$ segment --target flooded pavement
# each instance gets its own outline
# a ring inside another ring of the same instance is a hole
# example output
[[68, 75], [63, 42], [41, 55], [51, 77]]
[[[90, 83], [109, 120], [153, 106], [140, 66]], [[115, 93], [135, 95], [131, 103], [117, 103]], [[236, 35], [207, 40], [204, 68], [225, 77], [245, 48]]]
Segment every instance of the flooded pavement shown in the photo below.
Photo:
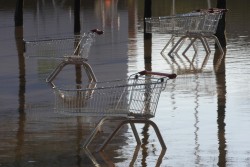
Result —
[[[80, 146], [97, 123], [97, 118], [65, 115], [59, 112], [54, 112], [55, 95], [53, 89], [45, 82], [46, 78], [59, 62], [52, 59], [39, 59], [32, 57], [26, 58], [23, 49], [23, 40], [28, 41], [42, 38], [67, 37], [74, 35], [74, 2], [66, 1], [46, 0], [42, 1], [24, 0], [24, 26], [15, 28], [13, 18], [16, 5], [14, 1], [0, 1], [0, 48], [1, 52], [0, 79], [0, 167], [33, 166], [99, 166], [162, 166], [171, 167], [194, 166], [237, 166], [246, 167], [250, 166], [250, 134], [248, 129], [250, 125], [250, 97], [249, 93], [250, 85], [249, 77], [250, 71], [249, 27], [250, 25], [249, 2], [245, 0], [240, 3], [232, 0], [227, 0], [226, 28], [227, 46], [224, 58], [214, 48], [214, 40], [209, 41], [212, 51], [210, 55], [206, 54], [201, 44], [197, 43], [198, 50], [197, 54], [191, 48], [187, 53], [187, 57], [191, 59], [195, 57], [192, 64], [182, 54], [176, 55], [174, 62], [167, 54], [159, 54], [172, 35], [166, 34], [152, 34], [152, 40], [145, 40], [142, 32], [138, 27], [143, 16], [143, 1], [126, 1], [106, 0], [86, 1], [82, 2], [80, 16], [81, 32], [86, 32], [94, 28], [102, 29], [105, 33], [101, 36], [97, 36], [91, 49], [88, 61], [99, 81], [125, 78], [131, 74], [145, 69], [155, 71], [171, 73], [177, 73], [177, 79], [169, 82], [166, 89], [161, 94], [155, 118], [151, 119], [158, 125], [167, 146], [167, 151], [163, 153], [159, 142], [152, 128], [147, 126], [137, 125], [142, 142], [141, 147], [136, 147], [136, 141], [130, 128], [125, 126], [108, 146], [103, 153], [92, 153], [98, 164], [94, 164]], [[205, 1], [193, 0], [188, 3], [183, 1], [162, 1], [152, 2], [152, 16], [160, 16], [188, 12], [198, 8], [215, 7], [216, 1]], [[66, 66], [56, 79], [56, 84], [65, 84], [85, 81], [85, 74], [76, 73], [75, 66]], [[113, 128], [116, 122], [107, 122], [102, 131], [90, 147], [91, 152], [97, 148]]]

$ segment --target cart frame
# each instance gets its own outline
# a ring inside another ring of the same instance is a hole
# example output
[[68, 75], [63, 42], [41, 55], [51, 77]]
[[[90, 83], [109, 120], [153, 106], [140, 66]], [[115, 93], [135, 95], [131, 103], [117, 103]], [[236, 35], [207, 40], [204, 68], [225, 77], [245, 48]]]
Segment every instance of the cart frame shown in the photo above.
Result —
[[211, 50], [207, 41], [207, 38], [213, 38], [215, 41], [222, 55], [224, 55], [224, 52], [217, 37], [214, 35], [217, 29], [217, 27], [223, 13], [227, 11], [226, 9], [210, 8], [212, 9], [200, 9], [193, 12], [183, 14], [179, 14], [171, 16], [154, 17], [150, 18], [145, 18], [146, 28], [146, 33], [156, 33], [154, 32], [171, 34], [172, 36], [164, 47], [161, 52], [163, 54], [171, 42], [173, 42], [176, 37], [180, 37], [176, 43], [171, 49], [168, 53], [170, 56], [173, 52], [177, 53], [182, 46], [186, 39], [190, 39], [190, 43], [184, 51], [183, 54], [185, 54], [190, 47], [193, 46], [196, 53], [197, 51], [194, 42], [199, 39], [201, 42], [207, 54], [211, 53]]
[[58, 75], [63, 68], [67, 65], [73, 64], [74, 65], [82, 65], [85, 70], [89, 80], [95, 82], [97, 81], [96, 77], [91, 67], [87, 62], [89, 54], [90, 48], [95, 39], [96, 35], [100, 35], [104, 32], [98, 29], [94, 29], [87, 33], [83, 33], [83, 35], [75, 35], [74, 37], [68, 38], [41, 39], [37, 40], [29, 41], [24, 40], [24, 55], [27, 59], [32, 57], [40, 59], [57, 59], [62, 60], [53, 71], [49, 75], [46, 79], [46, 82], [52, 82], [54, 78]]
[[120, 122], [98, 150], [99, 151], [103, 150], [123, 125], [130, 124], [132, 130], [138, 145], [141, 144], [139, 136], [136, 129], [135, 124], [148, 124], [152, 126], [156, 134], [163, 149], [167, 149], [157, 125], [149, 119], [155, 116], [156, 111], [161, 91], [165, 89], [168, 80], [176, 78], [176, 74], [170, 74], [146, 71], [142, 71], [132, 75], [127, 80], [120, 80], [97, 82], [90, 82], [89, 84], [72, 88], [53, 87], [55, 90], [55, 111], [62, 114], [78, 116], [101, 117], [95, 128], [82, 145], [85, 150], [93, 140], [106, 120], [113, 119]]

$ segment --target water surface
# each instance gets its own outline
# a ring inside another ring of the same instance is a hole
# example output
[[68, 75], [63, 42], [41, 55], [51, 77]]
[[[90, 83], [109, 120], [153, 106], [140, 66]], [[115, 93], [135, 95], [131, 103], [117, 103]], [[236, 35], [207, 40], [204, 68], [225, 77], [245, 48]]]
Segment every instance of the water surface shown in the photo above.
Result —
[[[97, 153], [93, 154], [100, 166], [108, 166], [112, 164], [119, 166], [156, 166], [160, 164], [167, 167], [190, 166], [250, 166], [250, 147], [249, 138], [250, 116], [249, 105], [250, 97], [249, 93], [250, 85], [248, 77], [250, 72], [249, 43], [249, 2], [245, 0], [240, 3], [231, 0], [227, 0], [227, 8], [230, 9], [226, 16], [226, 28], [227, 46], [223, 59], [214, 48], [214, 40], [209, 41], [212, 51], [210, 55], [206, 54], [201, 44], [197, 43], [198, 50], [197, 55], [191, 48], [187, 53], [187, 57], [191, 59], [196, 56], [192, 64], [186, 60], [182, 54], [176, 55], [176, 62], [169, 58], [167, 54], [161, 55], [161, 50], [172, 35], [166, 34], [152, 34], [152, 41], [145, 40], [142, 32], [138, 27], [143, 16], [143, 1], [107, 1], [82, 1], [80, 16], [81, 26], [81, 33], [97, 28], [104, 30], [104, 35], [98, 36], [91, 49], [89, 61], [98, 80], [108, 80], [126, 77], [144, 69], [178, 74], [177, 79], [169, 82], [167, 88], [162, 92], [155, 118], [151, 119], [157, 123], [168, 149], [165, 153], [161, 153], [161, 147], [152, 128], [141, 125], [137, 126], [143, 143], [140, 149], [136, 149], [136, 141], [130, 128], [125, 127], [106, 149], [103, 155]], [[13, 19], [15, 7], [15, 2], [1, 1], [0, 6], [0, 44], [1, 53], [0, 80], [0, 166], [95, 166], [89, 158], [80, 148], [81, 141], [87, 137], [96, 124], [97, 118], [66, 116], [62, 114], [53, 112], [54, 102], [54, 91], [45, 83], [45, 79], [56, 66], [59, 61], [33, 58], [24, 58], [22, 41], [35, 40], [41, 38], [66, 37], [74, 35], [74, 10], [73, 3], [68, 1], [29, 1], [24, 2], [24, 26], [15, 28]], [[183, 1], [161, 1], [152, 3], [152, 16], [160, 16], [188, 12], [198, 8], [215, 7], [215, 1], [203, 1], [193, 0], [187, 3]], [[80, 82], [74, 66], [66, 66], [56, 79], [57, 82]], [[99, 136], [89, 148], [93, 151], [109, 133], [114, 124], [109, 122], [103, 129], [103, 136]], [[84, 82], [86, 78], [83, 72], [81, 81]], [[201, 64], [207, 59], [205, 66]]]

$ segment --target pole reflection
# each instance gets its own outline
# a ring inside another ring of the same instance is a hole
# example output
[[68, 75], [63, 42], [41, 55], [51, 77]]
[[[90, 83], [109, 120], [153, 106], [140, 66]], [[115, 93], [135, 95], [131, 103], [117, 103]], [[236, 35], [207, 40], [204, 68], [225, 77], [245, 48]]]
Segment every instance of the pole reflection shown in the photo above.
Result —
[[[144, 23], [144, 66], [145, 70], [150, 71], [152, 71], [152, 33], [146, 33], [145, 30], [145, 20]], [[141, 149], [142, 147], [142, 155], [141, 166], [147, 166], [147, 157], [149, 156], [148, 149], [149, 140], [148, 140], [150, 136], [149, 134], [149, 130], [150, 124], [146, 123], [145, 123], [143, 128], [142, 129], [142, 136], [143, 134]], [[150, 18], [152, 14], [151, 8], [152, 6], [152, 1], [150, 0], [145, 0], [144, 3], [145, 3], [144, 14], [144, 18]], [[162, 149], [160, 154], [156, 162], [156, 166], [160, 166], [162, 162], [162, 158], [164, 157], [166, 150], [167, 149]]]
[[25, 107], [25, 88], [26, 84], [25, 73], [25, 62], [23, 54], [24, 45], [23, 42], [23, 0], [18, 0], [16, 3], [15, 16], [14, 14], [15, 28], [15, 38], [17, 51], [18, 55], [19, 75], [19, 90], [18, 95], [19, 103], [18, 112], [19, 110], [18, 127], [16, 136], [17, 140], [15, 151], [15, 164], [19, 166], [21, 162], [24, 141], [25, 135], [24, 137], [26, 121]]
[[[226, 144], [225, 130], [226, 124], [225, 125], [226, 104], [226, 92], [227, 94], [226, 87], [226, 78], [225, 67], [226, 47], [227, 43], [226, 42], [225, 30], [226, 20], [226, 14], [224, 13], [221, 18], [218, 25], [217, 30], [215, 35], [216, 35], [222, 46], [225, 54], [222, 58], [219, 52], [218, 54], [218, 49], [216, 45], [216, 51], [215, 49], [214, 60], [214, 65], [218, 64], [218, 60], [220, 62], [220, 66], [215, 66], [216, 70], [215, 70], [217, 89], [217, 114], [218, 134], [218, 138], [219, 146], [218, 150], [219, 152], [217, 165], [221, 167], [227, 166], [226, 165], [226, 157], [227, 153], [226, 149], [227, 145]], [[217, 7], [219, 8], [226, 9], [226, 0], [217, 0]]]
[[[215, 70], [215, 74], [217, 87], [217, 115], [218, 135], [219, 148], [218, 149], [219, 153], [218, 157], [218, 161], [217, 165], [221, 167], [227, 166], [226, 165], [226, 156], [227, 152], [226, 149], [227, 145], [226, 144], [225, 130], [226, 124], [225, 124], [226, 104], [226, 92], [227, 94], [226, 87], [226, 83], [225, 64], [225, 54], [224, 56], [221, 61], [220, 66]], [[221, 56], [218, 50], [219, 49], [217, 49], [214, 56], [214, 62], [217, 62], [219, 58], [220, 60], [221, 58]], [[224, 51], [226, 54], [226, 49], [224, 49]]]
[[[152, 71], [151, 63], [152, 57], [152, 35], [153, 34], [144, 32], [144, 59], [145, 70], [150, 71]], [[148, 156], [148, 148], [147, 146], [149, 142], [148, 143], [149, 133], [148, 135], [149, 128], [149, 124], [146, 123], [142, 129], [142, 136], [143, 134], [142, 143], [142, 157], [141, 166], [146, 166], [146, 160]], [[152, 4], [151, 0], [145, 0], [144, 3], [145, 3], [144, 14], [144, 18], [148, 18], [151, 17], [152, 13], [151, 8], [151, 4]], [[144, 23], [144, 30], [145, 32], [145, 21]]]
[[22, 157], [22, 154], [25, 136], [24, 137], [26, 121], [25, 104], [25, 93], [26, 87], [25, 68], [25, 62], [23, 54], [24, 45], [23, 42], [23, 28], [22, 26], [18, 26], [16, 27], [15, 28], [15, 36], [16, 44], [18, 55], [19, 75], [19, 94], [18, 92], [19, 105], [18, 110], [19, 114], [18, 123], [18, 127], [16, 137], [17, 141], [15, 151], [15, 160], [17, 164], [15, 165], [20, 165]]
[[195, 109], [194, 107], [195, 113], [194, 112], [195, 121], [194, 126], [195, 130], [194, 132], [195, 138], [195, 151], [194, 153], [196, 157], [195, 164], [200, 164], [200, 151], [199, 134], [199, 95], [200, 97], [199, 92], [199, 88], [200, 84], [198, 75], [195, 75], [195, 81], [196, 85], [195, 90], [195, 99], [194, 104], [195, 102]]
[[[81, 117], [77, 115], [76, 119], [77, 123], [76, 134], [76, 153], [77, 159], [76, 163], [78, 167], [80, 167], [82, 163], [81, 151], [81, 147], [79, 147], [81, 143], [83, 134], [82, 121]], [[74, 35], [76, 36], [81, 34], [80, 9], [81, 4], [80, 0], [74, 0]], [[78, 85], [82, 83], [82, 74], [81, 65], [77, 64], [75, 66], [75, 72], [76, 84]], [[81, 48], [77, 47], [80, 40], [79, 38], [75, 37], [74, 48], [75, 46], [76, 51], [76, 55], [78, 55], [80, 51]]]

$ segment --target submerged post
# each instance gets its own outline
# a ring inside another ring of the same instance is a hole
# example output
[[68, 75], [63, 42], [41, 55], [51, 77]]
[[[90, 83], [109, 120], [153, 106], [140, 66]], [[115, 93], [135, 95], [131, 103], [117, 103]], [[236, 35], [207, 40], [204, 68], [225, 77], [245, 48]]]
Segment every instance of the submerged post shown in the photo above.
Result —
[[150, 34], [145, 32], [146, 29], [145, 18], [150, 18], [152, 16], [151, 5], [152, 7], [152, 2], [151, 1], [153, 0], [144, 0], [144, 37], [147, 33], [148, 35]]
[[[227, 44], [226, 42], [225, 31], [225, 26], [226, 22], [225, 15], [227, 14], [223, 13], [222, 17], [219, 21], [216, 33], [215, 35], [218, 39], [219, 40], [222, 47], [223, 48], [225, 48]], [[226, 9], [226, 0], [217, 0], [217, 8], [224, 9]]]
[[19, 26], [23, 26], [23, 0], [17, 0], [16, 3], [15, 16], [14, 14], [15, 27]]

